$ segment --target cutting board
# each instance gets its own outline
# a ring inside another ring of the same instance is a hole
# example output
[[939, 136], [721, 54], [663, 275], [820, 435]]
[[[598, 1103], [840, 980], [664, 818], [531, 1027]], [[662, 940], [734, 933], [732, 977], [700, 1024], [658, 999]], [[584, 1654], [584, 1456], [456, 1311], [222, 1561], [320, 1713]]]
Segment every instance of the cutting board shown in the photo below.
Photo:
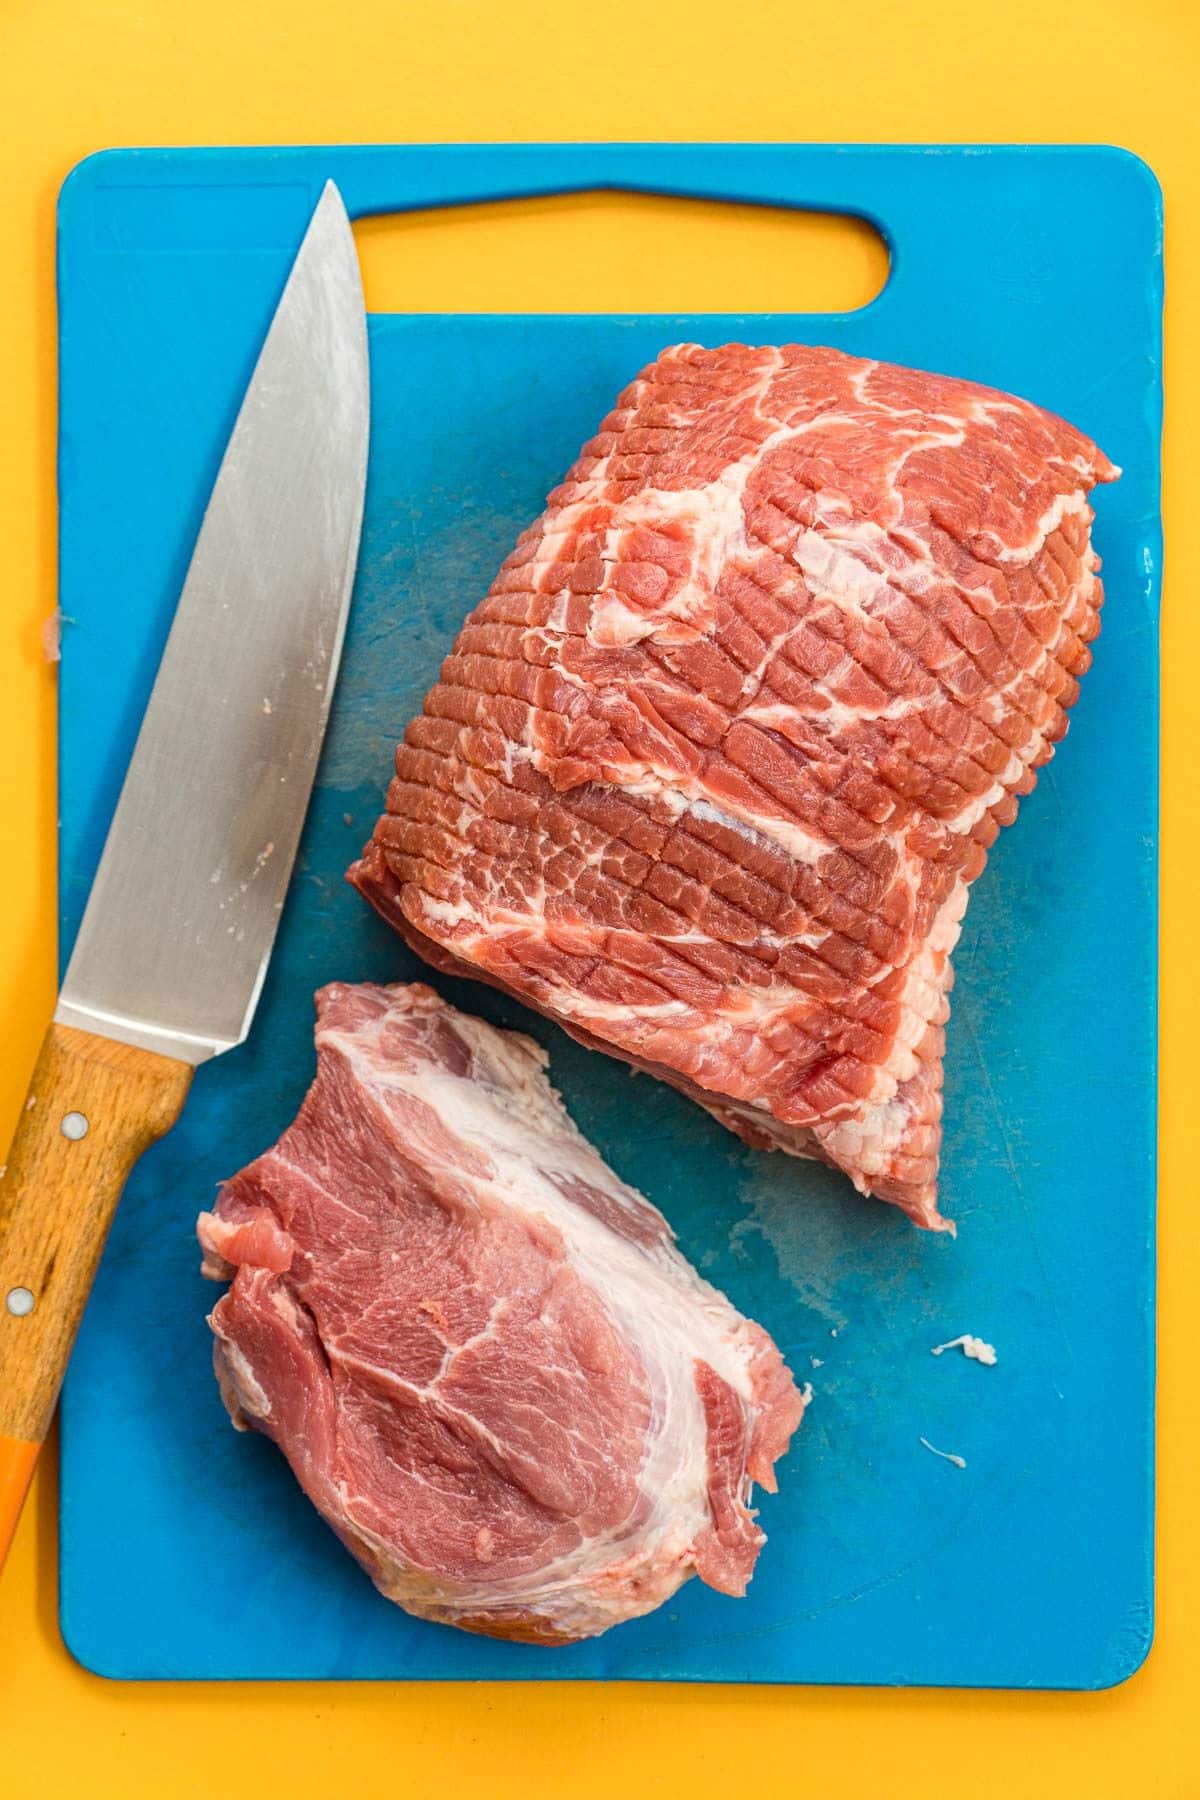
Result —
[[[139, 1164], [123, 1202], [70, 1372], [63, 1405], [61, 1616], [67, 1645], [87, 1667], [114, 1677], [578, 1678], [1098, 1687], [1121, 1681], [1144, 1657], [1152, 1630], [1153, 1285], [1161, 197], [1146, 166], [1114, 149], [653, 145], [106, 152], [73, 172], [60, 199], [62, 707], [61, 949], [68, 952], [223, 445], [306, 218], [329, 175], [355, 214], [607, 187], [846, 211], [877, 222], [893, 252], [890, 282], [871, 306], [840, 316], [372, 316], [373, 432], [362, 556], [330, 733], [274, 960], [248, 1044], [200, 1071], [181, 1125]], [[193, 1221], [220, 1181], [274, 1140], [311, 1079], [311, 991], [328, 979], [406, 979], [425, 972], [340, 879], [378, 810], [394, 739], [419, 703], [464, 614], [625, 382], [668, 341], [817, 342], [990, 382], [1063, 412], [1125, 467], [1122, 482], [1096, 496], [1108, 601], [1098, 655], [1063, 747], [975, 887], [959, 952], [948, 1050], [943, 1195], [960, 1237], [927, 1236], [829, 1171], [745, 1149], [682, 1097], [570, 1042], [554, 1027], [480, 986], [436, 980], [451, 1000], [542, 1040], [571, 1113], [614, 1165], [665, 1210], [696, 1265], [771, 1331], [816, 1399], [762, 1518], [769, 1540], [743, 1603], [691, 1583], [657, 1614], [565, 1651], [499, 1644], [411, 1620], [379, 1597], [309, 1507], [270, 1444], [231, 1431], [213, 1383]], [[998, 1347], [994, 1369], [931, 1348], [966, 1331]]]

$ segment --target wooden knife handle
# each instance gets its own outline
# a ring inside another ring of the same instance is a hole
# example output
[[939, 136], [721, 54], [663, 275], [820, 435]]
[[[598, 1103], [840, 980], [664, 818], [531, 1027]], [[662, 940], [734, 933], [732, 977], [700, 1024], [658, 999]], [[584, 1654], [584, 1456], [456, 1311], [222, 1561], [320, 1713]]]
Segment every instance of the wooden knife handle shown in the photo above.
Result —
[[48, 1431], [65, 1369], [118, 1199], [135, 1159], [176, 1122], [194, 1073], [189, 1064], [55, 1023], [45, 1037], [5, 1169], [0, 1174], [0, 1566], [4, 1561], [40, 1448]]

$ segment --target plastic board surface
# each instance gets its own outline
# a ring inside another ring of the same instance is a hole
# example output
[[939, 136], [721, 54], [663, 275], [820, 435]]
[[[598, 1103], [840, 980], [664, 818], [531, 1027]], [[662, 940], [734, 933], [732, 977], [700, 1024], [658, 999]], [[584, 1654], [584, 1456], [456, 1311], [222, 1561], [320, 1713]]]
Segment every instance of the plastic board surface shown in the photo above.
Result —
[[[335, 177], [353, 214], [609, 187], [855, 212], [876, 221], [892, 246], [893, 274], [876, 302], [845, 316], [371, 316], [373, 436], [361, 563], [334, 716], [276, 953], [249, 1043], [200, 1071], [181, 1125], [136, 1168], [106, 1254], [64, 1395], [61, 1606], [66, 1641], [88, 1667], [118, 1677], [614, 1678], [1097, 1687], [1128, 1675], [1148, 1648], [1152, 1611], [1153, 1286], [1161, 209], [1152, 175], [1114, 150], [600, 145], [113, 152], [80, 165], [60, 200], [62, 726], [61, 942], [68, 953], [221, 452], [296, 245], [324, 178]], [[193, 1222], [221, 1179], [267, 1146], [291, 1117], [311, 1075], [311, 991], [325, 980], [427, 974], [340, 879], [378, 812], [394, 740], [419, 704], [461, 619], [626, 381], [668, 341], [811, 341], [982, 380], [1053, 407], [1092, 434], [1126, 472], [1095, 498], [1107, 601], [1098, 653], [1065, 743], [974, 889], [959, 951], [948, 1052], [943, 1196], [959, 1240], [928, 1236], [818, 1167], [748, 1151], [682, 1097], [593, 1053], [484, 987], [434, 981], [455, 1002], [540, 1038], [572, 1114], [618, 1169], [664, 1209], [699, 1268], [769, 1329], [817, 1398], [761, 1517], [769, 1538], [747, 1600], [736, 1604], [692, 1582], [661, 1612], [567, 1651], [492, 1643], [411, 1620], [379, 1597], [312, 1511], [270, 1444], [231, 1432], [213, 1380]], [[994, 1370], [929, 1350], [967, 1330], [998, 1345]], [[921, 1437], [966, 1459], [962, 1470], [923, 1449]]]

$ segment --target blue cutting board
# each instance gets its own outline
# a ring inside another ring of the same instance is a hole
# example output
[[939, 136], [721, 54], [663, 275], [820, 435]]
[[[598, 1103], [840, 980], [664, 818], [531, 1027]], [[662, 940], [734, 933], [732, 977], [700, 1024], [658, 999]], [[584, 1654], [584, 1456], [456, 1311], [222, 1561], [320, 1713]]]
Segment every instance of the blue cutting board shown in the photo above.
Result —
[[[1118, 150], [657, 145], [135, 151], [104, 154], [75, 170], [60, 198], [62, 726], [61, 944], [68, 952], [224, 442], [306, 219], [328, 175], [355, 214], [604, 187], [845, 210], [877, 221], [893, 250], [891, 281], [870, 307], [840, 316], [371, 317], [373, 435], [361, 565], [330, 734], [275, 957], [249, 1043], [200, 1071], [182, 1123], [134, 1172], [72, 1364], [64, 1402], [61, 1610], [67, 1645], [89, 1668], [116, 1677], [595, 1678], [1104, 1687], [1138, 1666], [1151, 1639], [1157, 646], [1161, 268], [1160, 192], [1145, 166]], [[1058, 410], [1095, 436], [1127, 472], [1096, 499], [1108, 600], [1099, 652], [1065, 745], [975, 888], [960, 949], [948, 1054], [943, 1198], [960, 1238], [929, 1237], [822, 1169], [745, 1149], [680, 1096], [580, 1047], [488, 989], [438, 980], [450, 999], [540, 1038], [572, 1113], [615, 1166], [664, 1209], [699, 1268], [772, 1331], [816, 1402], [761, 1516], [769, 1537], [748, 1599], [737, 1604], [692, 1582], [658, 1614], [566, 1651], [498, 1644], [411, 1620], [380, 1598], [312, 1512], [271, 1445], [231, 1431], [214, 1387], [192, 1222], [222, 1179], [269, 1144], [292, 1115], [311, 1073], [310, 994], [321, 981], [426, 974], [340, 879], [379, 808], [394, 738], [417, 707], [461, 619], [627, 379], [670, 340], [814, 341], [994, 383]], [[967, 1330], [996, 1343], [994, 1370], [930, 1348]], [[965, 1458], [964, 1470], [928, 1452], [920, 1439]]]

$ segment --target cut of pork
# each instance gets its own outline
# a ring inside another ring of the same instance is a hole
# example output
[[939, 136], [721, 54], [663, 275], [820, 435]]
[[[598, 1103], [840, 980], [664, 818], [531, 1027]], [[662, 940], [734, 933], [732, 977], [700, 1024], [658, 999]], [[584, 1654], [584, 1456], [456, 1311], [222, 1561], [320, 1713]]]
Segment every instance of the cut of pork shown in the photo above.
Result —
[[684, 1261], [660, 1212], [619, 1180], [576, 1130], [545, 1077], [546, 1055], [531, 1041], [455, 1011], [426, 987], [328, 986], [318, 994], [318, 1078], [280, 1142], [227, 1184], [198, 1227], [208, 1275], [232, 1283], [211, 1314], [218, 1382], [235, 1424], [264, 1432], [280, 1446], [306, 1493], [384, 1593], [412, 1614], [492, 1635], [553, 1644], [587, 1637], [657, 1607], [694, 1572], [724, 1593], [743, 1593], [764, 1538], [748, 1506], [753, 1482], [774, 1491], [773, 1464], [785, 1451], [805, 1404], [773, 1343]]
[[472, 614], [399, 748], [386, 810], [350, 879], [434, 966], [494, 983], [557, 1019], [570, 1033], [675, 1083], [750, 1143], [827, 1161], [925, 1226], [945, 1226], [937, 1205], [943, 1042], [954, 948], [971, 882], [1066, 727], [1102, 604], [1087, 493], [1118, 471], [1082, 433], [1038, 407], [977, 385], [813, 348], [668, 348], [626, 391]]

